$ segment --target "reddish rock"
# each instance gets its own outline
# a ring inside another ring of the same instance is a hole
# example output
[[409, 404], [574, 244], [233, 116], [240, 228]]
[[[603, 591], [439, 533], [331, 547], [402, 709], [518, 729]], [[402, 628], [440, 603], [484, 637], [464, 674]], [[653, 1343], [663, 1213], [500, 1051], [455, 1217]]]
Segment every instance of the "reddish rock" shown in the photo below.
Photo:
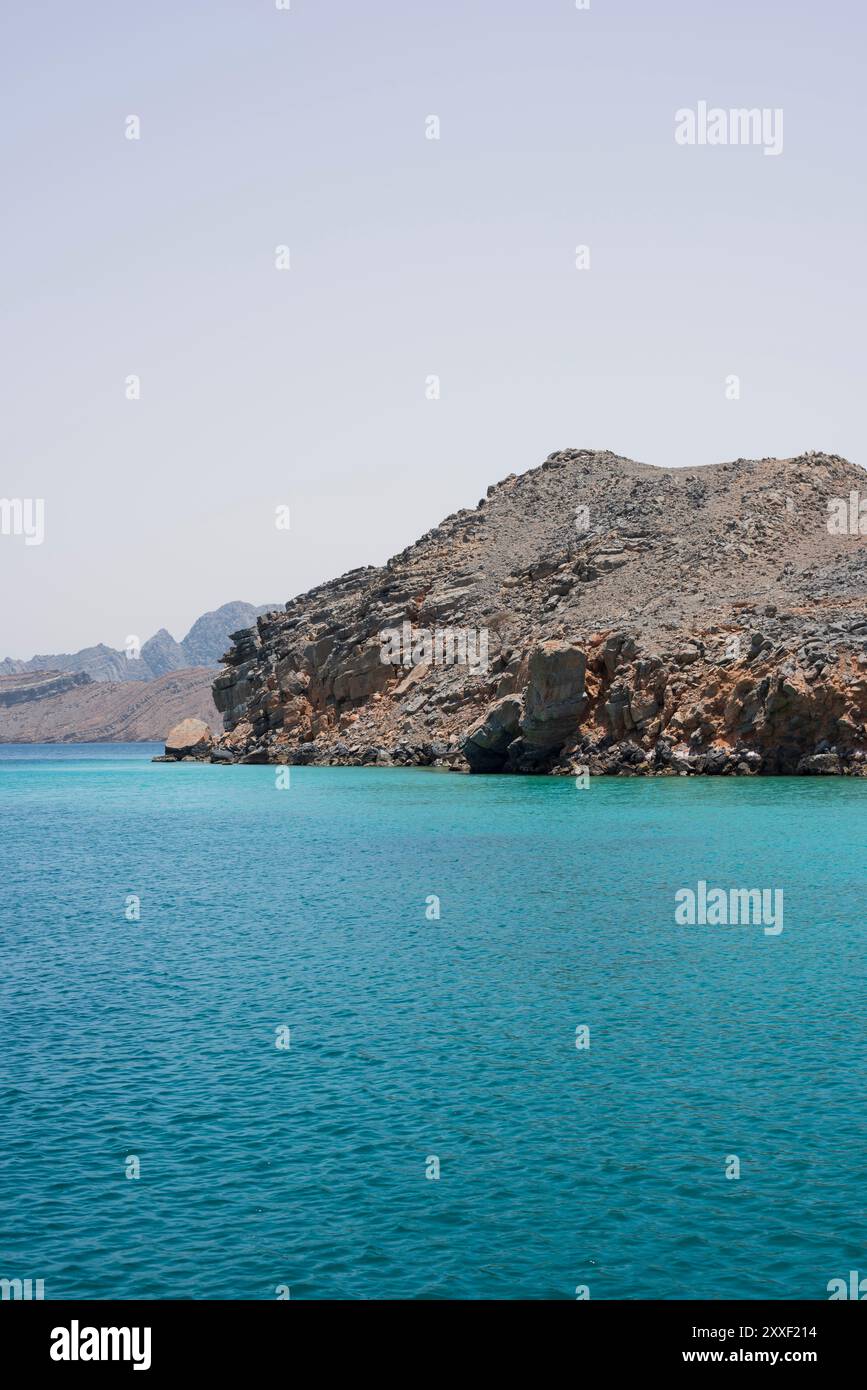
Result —
[[210, 728], [201, 720], [193, 718], [186, 718], [172, 728], [165, 741], [165, 755], [173, 757], [177, 760], [185, 757], [204, 758], [209, 756], [214, 740]]

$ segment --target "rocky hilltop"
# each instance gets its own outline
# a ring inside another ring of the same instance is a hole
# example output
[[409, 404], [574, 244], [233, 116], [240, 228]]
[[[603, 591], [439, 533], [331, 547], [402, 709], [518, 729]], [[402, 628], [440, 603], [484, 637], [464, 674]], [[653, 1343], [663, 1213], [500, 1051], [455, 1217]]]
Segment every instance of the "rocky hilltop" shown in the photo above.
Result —
[[236, 634], [213, 692], [226, 729], [213, 756], [221, 761], [442, 766], [472, 771], [647, 774], [860, 773], [867, 763], [867, 536], [861, 533], [860, 496], [866, 473], [840, 457], [815, 452], [790, 459], [743, 460], [692, 469], [653, 468], [606, 452], [570, 449], [552, 454], [539, 468], [501, 480], [473, 509], [459, 511], [381, 567], [360, 568], [295, 598]]

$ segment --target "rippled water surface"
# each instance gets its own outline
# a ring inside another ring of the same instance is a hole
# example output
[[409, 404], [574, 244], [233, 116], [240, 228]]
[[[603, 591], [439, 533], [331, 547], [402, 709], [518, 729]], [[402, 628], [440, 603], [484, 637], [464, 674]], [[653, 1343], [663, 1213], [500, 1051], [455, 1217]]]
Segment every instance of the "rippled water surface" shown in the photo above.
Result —
[[[290, 788], [277, 790], [274, 768], [151, 764], [149, 747], [0, 748], [0, 1007], [0, 1277], [44, 1278], [47, 1297], [274, 1298], [280, 1284], [295, 1298], [570, 1297], [584, 1284], [593, 1298], [825, 1298], [828, 1280], [867, 1268], [864, 860], [867, 841], [867, 782], [833, 779], [595, 781], [582, 792], [569, 779], [471, 778], [418, 770], [292, 768]], [[703, 879], [714, 885], [783, 888], [785, 928], [677, 926], [674, 893]], [[125, 920], [127, 895], [140, 897], [141, 921]], [[725, 1179], [727, 1156], [740, 1158], [741, 1179]], [[590, 1050], [575, 1048], [577, 1026], [590, 1027]], [[140, 1179], [125, 1177], [128, 1156], [140, 1159]], [[440, 898], [439, 920], [426, 916], [430, 894]], [[292, 1030], [289, 1049], [275, 1046], [282, 1025]], [[425, 1177], [436, 1155], [441, 1178]]]

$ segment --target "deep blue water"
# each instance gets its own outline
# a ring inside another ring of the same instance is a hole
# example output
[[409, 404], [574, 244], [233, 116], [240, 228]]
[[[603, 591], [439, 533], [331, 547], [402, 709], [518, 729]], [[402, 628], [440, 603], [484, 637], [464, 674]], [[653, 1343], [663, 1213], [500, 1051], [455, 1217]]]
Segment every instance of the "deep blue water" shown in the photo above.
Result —
[[[45, 1278], [46, 1297], [274, 1298], [281, 1284], [296, 1298], [460, 1297], [573, 1298], [580, 1284], [595, 1298], [827, 1298], [827, 1281], [867, 1267], [864, 858], [867, 841], [867, 782], [837, 779], [596, 780], [582, 792], [569, 779], [470, 778], [419, 770], [292, 768], [290, 788], [277, 790], [274, 768], [150, 764], [150, 747], [0, 748], [0, 1277]], [[673, 895], [702, 878], [715, 885], [784, 889], [784, 929], [676, 925]], [[125, 920], [127, 895], [140, 897], [140, 921]], [[590, 1026], [590, 1050], [575, 1049], [576, 1026]], [[740, 1179], [725, 1178], [727, 1155], [740, 1158]], [[440, 897], [440, 920], [426, 919], [426, 899]], [[125, 1177], [127, 1156], [139, 1158], [141, 1178]], [[440, 1180], [425, 1177], [429, 1156], [440, 1159]], [[292, 1029], [289, 1049], [275, 1046], [280, 1026]]]

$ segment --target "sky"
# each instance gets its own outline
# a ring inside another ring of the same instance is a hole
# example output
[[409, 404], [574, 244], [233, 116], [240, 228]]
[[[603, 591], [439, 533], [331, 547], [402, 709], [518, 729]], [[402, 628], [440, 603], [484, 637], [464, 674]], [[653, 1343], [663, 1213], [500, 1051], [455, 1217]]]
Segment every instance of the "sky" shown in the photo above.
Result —
[[[0, 33], [0, 314], [0, 499], [44, 499], [44, 538], [33, 545], [9, 521], [0, 537], [0, 657], [62, 651], [168, 628], [179, 639], [199, 614], [232, 599], [275, 604], [358, 565], [382, 562], [508, 474], [534, 467], [557, 448], [607, 448], [650, 464], [681, 467], [820, 449], [866, 463], [864, 65], [867, 9], [855, 0], [589, 0], [362, 0], [148, 0], [3, 6]], [[678, 144], [677, 112], [709, 107], [782, 111], [782, 152], [768, 155], [761, 144]]]

